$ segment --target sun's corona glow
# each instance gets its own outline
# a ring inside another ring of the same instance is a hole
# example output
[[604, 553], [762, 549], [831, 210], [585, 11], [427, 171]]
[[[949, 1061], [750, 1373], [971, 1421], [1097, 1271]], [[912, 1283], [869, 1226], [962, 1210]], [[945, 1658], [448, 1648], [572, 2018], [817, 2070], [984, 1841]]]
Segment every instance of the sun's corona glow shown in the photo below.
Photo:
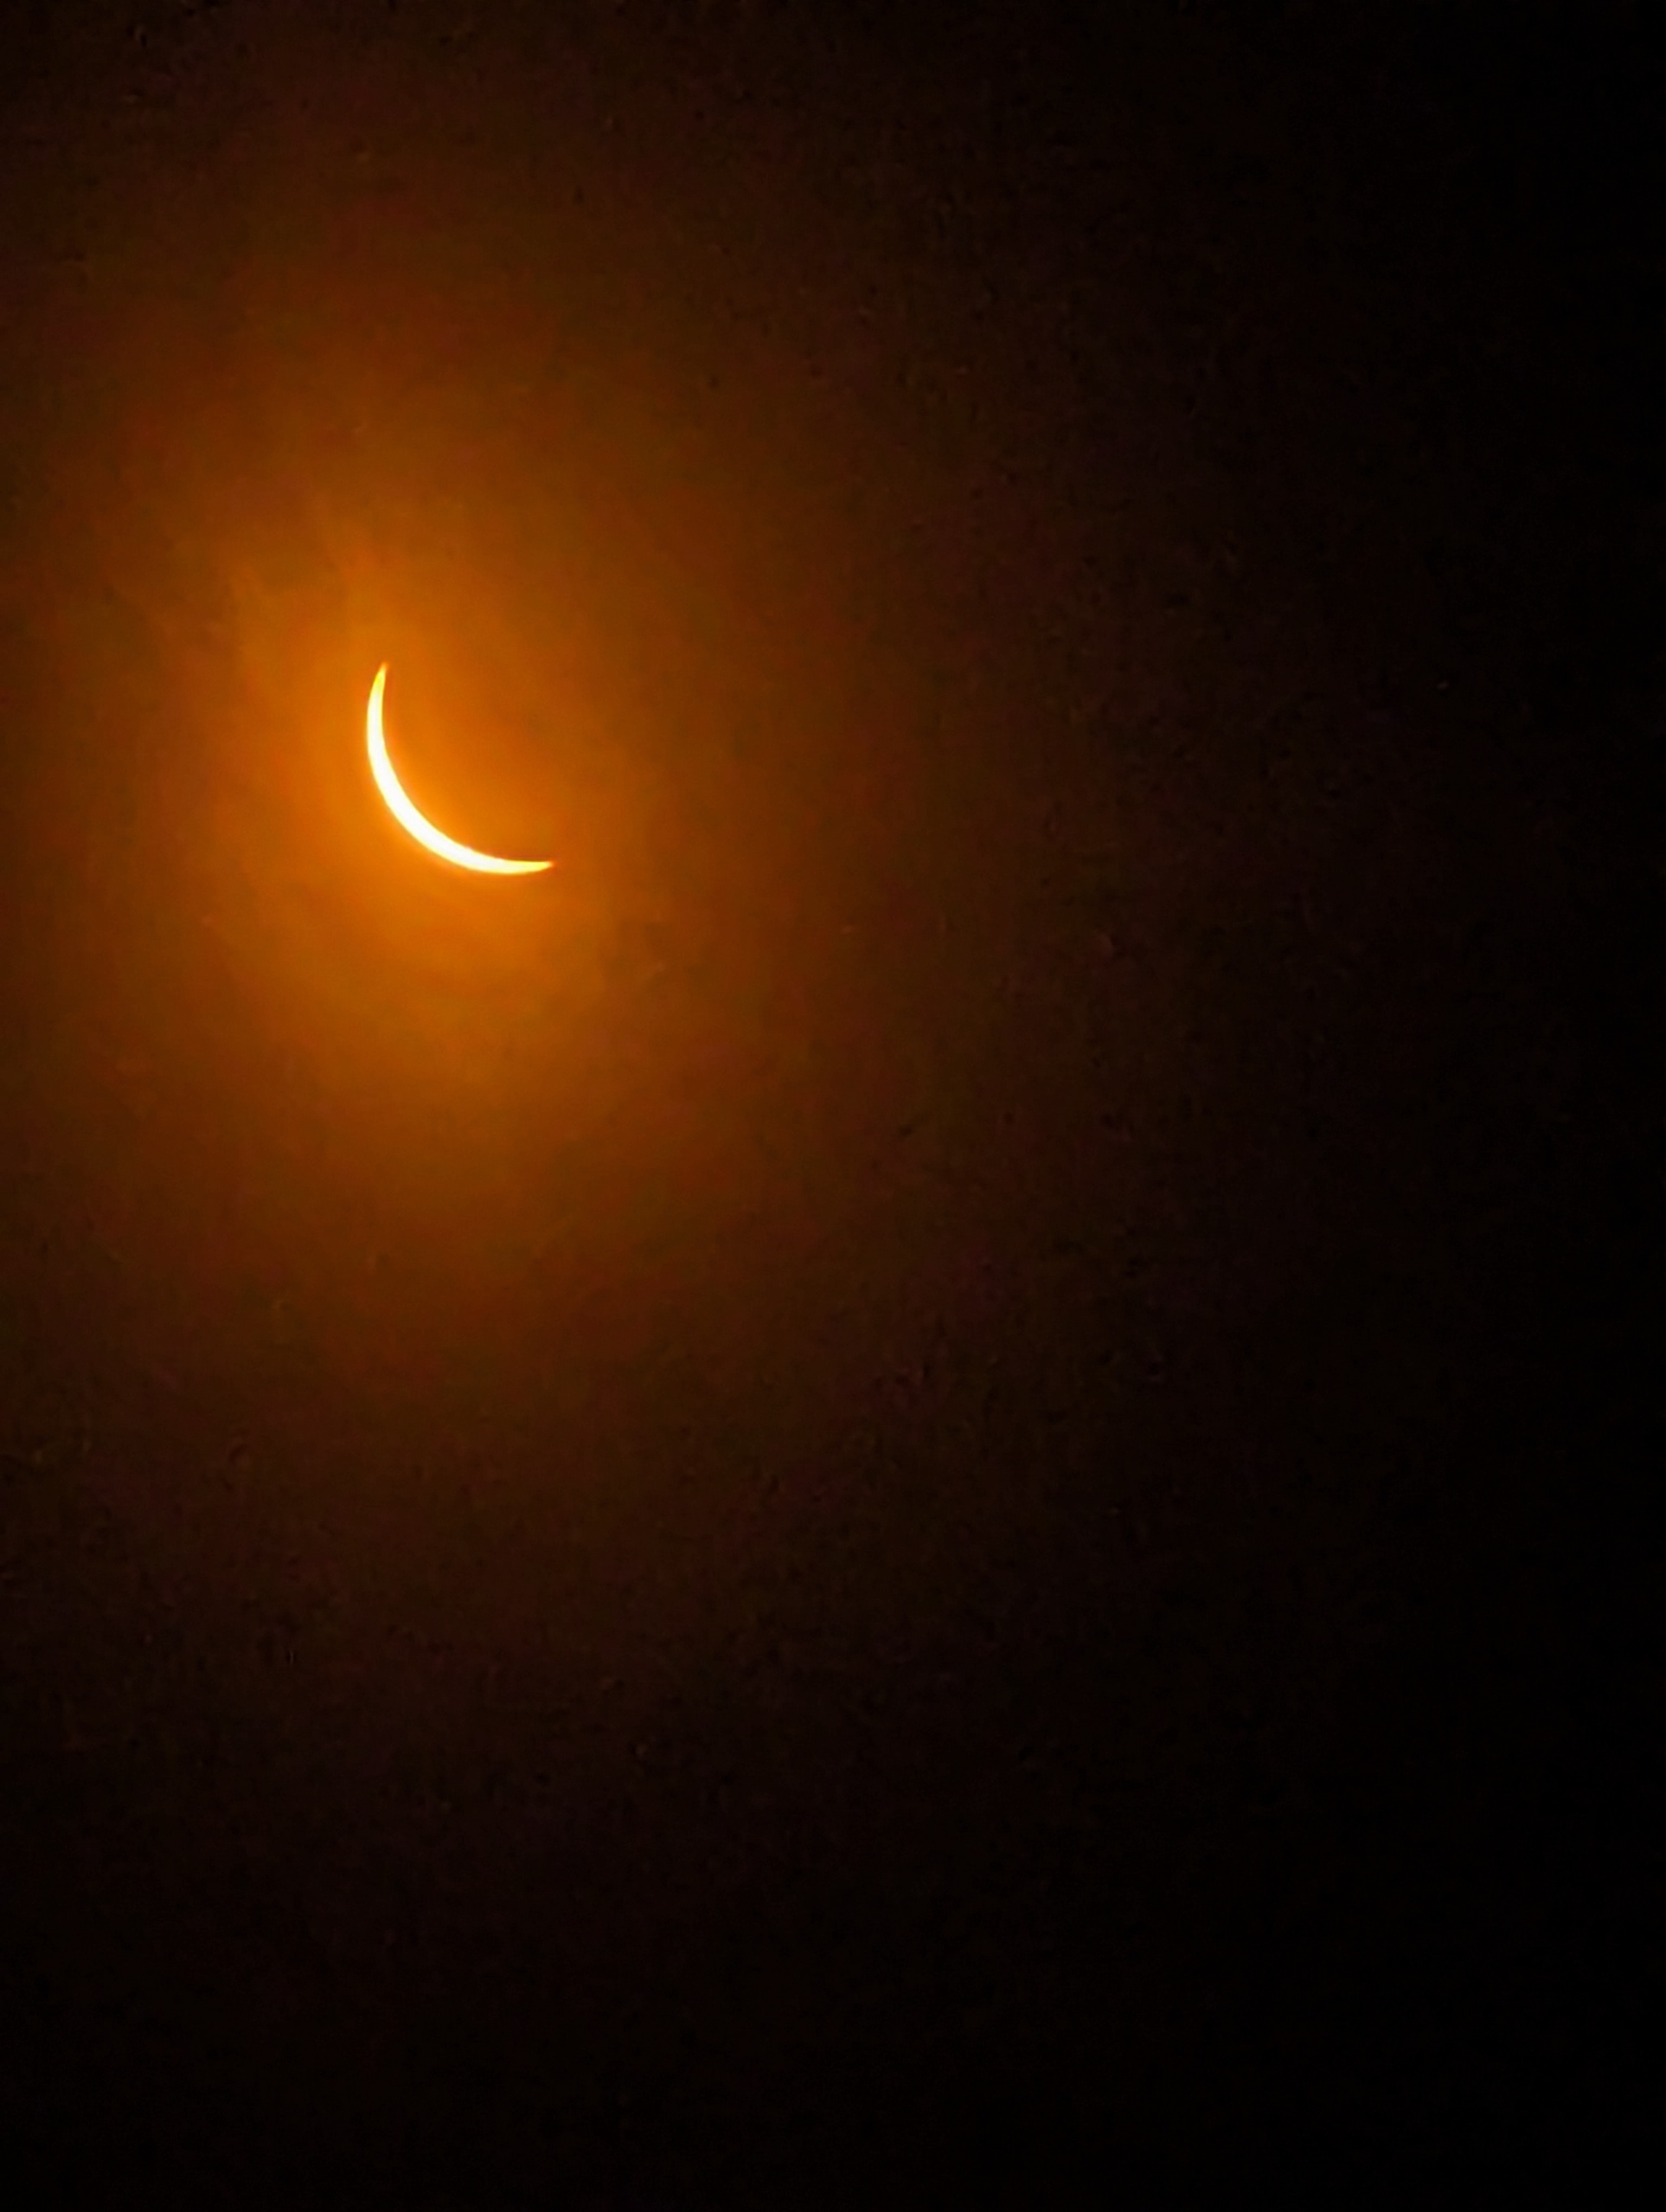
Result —
[[554, 864], [549, 860], [518, 860], [502, 858], [478, 852], [447, 836], [424, 817], [403, 790], [388, 755], [383, 726], [383, 699], [388, 670], [384, 663], [374, 680], [367, 711], [367, 742], [372, 772], [380, 793], [394, 817], [412, 838], [437, 857], [463, 868], [495, 875], [525, 875], [547, 871]]

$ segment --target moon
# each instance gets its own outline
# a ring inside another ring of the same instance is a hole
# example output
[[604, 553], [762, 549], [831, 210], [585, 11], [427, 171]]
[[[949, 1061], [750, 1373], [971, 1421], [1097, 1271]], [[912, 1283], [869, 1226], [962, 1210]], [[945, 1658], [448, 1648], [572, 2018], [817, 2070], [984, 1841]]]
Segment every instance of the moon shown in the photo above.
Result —
[[371, 769], [380, 793], [394, 817], [413, 839], [439, 858], [465, 869], [500, 876], [518, 876], [544, 872], [554, 866], [550, 860], [518, 860], [494, 856], [473, 849], [447, 836], [421, 813], [403, 789], [389, 758], [384, 733], [382, 707], [388, 665], [383, 663], [372, 684], [367, 712], [367, 741]]

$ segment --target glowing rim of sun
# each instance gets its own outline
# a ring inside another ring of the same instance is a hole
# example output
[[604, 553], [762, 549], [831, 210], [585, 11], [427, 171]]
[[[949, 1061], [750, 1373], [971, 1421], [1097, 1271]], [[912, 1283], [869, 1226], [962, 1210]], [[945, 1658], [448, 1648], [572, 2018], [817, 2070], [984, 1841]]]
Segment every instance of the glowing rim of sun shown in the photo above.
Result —
[[480, 853], [447, 836], [422, 814], [404, 791], [388, 756], [383, 726], [382, 703], [389, 665], [384, 662], [373, 682], [367, 712], [367, 741], [371, 769], [380, 793], [393, 816], [411, 837], [435, 856], [465, 869], [496, 875], [515, 876], [542, 872], [554, 866], [551, 860], [515, 860]]

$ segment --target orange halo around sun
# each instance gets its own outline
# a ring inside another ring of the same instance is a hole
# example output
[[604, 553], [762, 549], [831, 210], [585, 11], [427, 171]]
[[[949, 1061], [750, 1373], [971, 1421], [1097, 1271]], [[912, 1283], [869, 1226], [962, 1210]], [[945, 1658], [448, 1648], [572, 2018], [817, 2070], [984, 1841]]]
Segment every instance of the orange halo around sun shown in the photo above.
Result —
[[428, 820], [404, 793], [389, 758], [383, 727], [382, 705], [388, 665], [384, 663], [373, 681], [367, 713], [367, 736], [371, 769], [380, 795], [397, 820], [413, 838], [435, 856], [468, 870], [497, 875], [523, 875], [543, 872], [554, 866], [550, 860], [518, 860], [502, 858], [476, 851], [447, 836]]

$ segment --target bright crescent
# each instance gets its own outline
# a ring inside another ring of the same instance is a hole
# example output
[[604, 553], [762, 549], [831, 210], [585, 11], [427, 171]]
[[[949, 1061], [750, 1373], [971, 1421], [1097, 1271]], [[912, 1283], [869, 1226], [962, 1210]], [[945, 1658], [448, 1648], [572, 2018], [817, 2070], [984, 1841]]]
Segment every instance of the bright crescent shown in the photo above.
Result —
[[367, 737], [370, 766], [378, 788], [391, 812], [411, 837], [436, 856], [466, 869], [496, 875], [523, 875], [543, 872], [554, 866], [550, 860], [519, 860], [501, 858], [476, 851], [447, 836], [424, 817], [406, 795], [397, 777], [387, 752], [383, 726], [382, 705], [388, 665], [384, 663], [374, 680], [367, 712]]

